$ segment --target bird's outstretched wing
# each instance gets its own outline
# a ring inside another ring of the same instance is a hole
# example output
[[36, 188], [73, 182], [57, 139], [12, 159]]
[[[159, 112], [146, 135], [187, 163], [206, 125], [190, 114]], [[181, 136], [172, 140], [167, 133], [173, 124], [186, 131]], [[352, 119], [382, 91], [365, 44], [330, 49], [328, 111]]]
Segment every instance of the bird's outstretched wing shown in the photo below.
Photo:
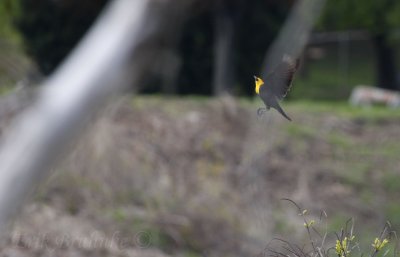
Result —
[[269, 85], [275, 96], [280, 100], [284, 98], [290, 90], [295, 72], [296, 72], [299, 66], [299, 59], [294, 60], [293, 58], [287, 55], [284, 55], [280, 64], [270, 73], [266, 76], [265, 80]]

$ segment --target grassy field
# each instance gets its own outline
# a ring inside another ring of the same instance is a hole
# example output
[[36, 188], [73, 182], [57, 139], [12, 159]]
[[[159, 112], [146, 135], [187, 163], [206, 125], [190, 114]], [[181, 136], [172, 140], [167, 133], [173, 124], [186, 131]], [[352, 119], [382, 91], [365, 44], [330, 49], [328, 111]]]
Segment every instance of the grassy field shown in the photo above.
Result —
[[[280, 199], [289, 197], [309, 211], [309, 218], [317, 220], [321, 209], [329, 215], [326, 224], [329, 231], [338, 231], [350, 217], [355, 219], [355, 231], [363, 249], [369, 249], [372, 240], [378, 235], [386, 220], [390, 220], [394, 228], [400, 228], [400, 209], [397, 203], [400, 186], [399, 135], [400, 111], [381, 107], [361, 108], [348, 106], [346, 102], [337, 103], [294, 101], [283, 104], [294, 122], [288, 122], [272, 110], [260, 119], [255, 114], [260, 102], [243, 99], [172, 98], [139, 96], [118, 101], [104, 111], [76, 144], [73, 151], [54, 172], [52, 176], [40, 189], [34, 200], [29, 203], [17, 223], [18, 232], [29, 235], [37, 233], [53, 235], [48, 239], [54, 253], [74, 252], [81, 256], [132, 256], [126, 253], [139, 248], [137, 240], [150, 243], [140, 249], [175, 256], [246, 256], [259, 254], [273, 237], [281, 237], [302, 244], [308, 240], [302, 221], [293, 205]], [[109, 247], [97, 247], [85, 249], [76, 244], [62, 249], [54, 238], [67, 233], [72, 238], [90, 238], [94, 230], [111, 238], [117, 231], [120, 238], [130, 238], [129, 243], [116, 250]], [[48, 254], [48, 249], [32, 249], [28, 246], [25, 251], [41, 254]], [[330, 233], [326, 244], [334, 244], [335, 236]], [[321, 224], [315, 224], [322, 230]]]
[[[257, 98], [219, 99], [204, 97], [127, 96], [124, 100], [117, 101], [99, 115], [60, 166], [56, 168], [51, 178], [42, 185], [34, 198], [23, 211], [10, 238], [10, 245], [2, 250], [4, 254], [11, 249], [39, 255], [52, 254], [74, 254], [78, 256], [191, 256], [251, 256], [260, 254], [272, 238], [279, 237], [303, 244], [307, 239], [302, 220], [293, 205], [280, 199], [289, 197], [309, 211], [309, 218], [317, 220], [321, 210], [327, 211], [328, 217], [324, 224], [316, 224], [320, 230], [339, 231], [349, 218], [354, 218], [356, 233], [363, 249], [369, 249], [372, 240], [380, 231], [386, 220], [390, 220], [394, 228], [400, 228], [400, 209], [397, 202], [400, 190], [399, 132], [400, 110], [386, 108], [382, 106], [361, 108], [348, 105], [347, 100], [352, 88], [359, 84], [373, 85], [373, 73], [371, 57], [363, 54], [369, 47], [351, 45], [349, 68], [345, 73], [338, 68], [337, 49], [333, 47], [327, 48], [324, 58], [307, 62], [297, 76], [289, 98], [282, 105], [294, 122], [288, 122], [273, 110], [261, 118], [257, 118], [256, 111], [262, 104]], [[122, 238], [130, 239], [117, 249], [106, 245], [85, 248], [78, 242], [64, 245], [58, 240], [67, 234], [69, 239], [92, 239], [95, 232], [116, 243], [121, 243]], [[0, 77], [4, 78], [0, 88], [0, 93], [5, 95], [18, 76], [3, 76], [10, 73], [1, 62], [8, 60], [4, 54], [0, 62]], [[49, 248], [32, 246], [32, 239], [47, 235]], [[327, 244], [334, 244], [334, 234], [330, 233]], [[16, 63], [25, 61], [11, 53]], [[27, 236], [19, 238], [14, 234]]]

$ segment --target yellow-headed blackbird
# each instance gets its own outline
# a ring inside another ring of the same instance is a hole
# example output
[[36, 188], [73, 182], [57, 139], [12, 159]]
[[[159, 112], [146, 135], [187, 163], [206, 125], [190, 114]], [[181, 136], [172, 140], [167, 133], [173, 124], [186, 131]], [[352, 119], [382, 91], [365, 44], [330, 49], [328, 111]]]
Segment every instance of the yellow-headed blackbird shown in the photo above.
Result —
[[299, 66], [299, 59], [294, 60], [294, 59], [287, 55], [284, 55], [280, 64], [278, 64], [276, 68], [265, 77], [265, 83], [261, 78], [254, 76], [255, 82], [255, 91], [261, 98], [265, 104], [266, 108], [259, 108], [256, 113], [260, 116], [264, 112], [270, 109], [271, 107], [275, 109], [287, 119], [291, 121], [290, 117], [286, 114], [280, 106], [278, 101], [283, 99], [287, 94], [291, 87], [294, 75], [297, 70]]

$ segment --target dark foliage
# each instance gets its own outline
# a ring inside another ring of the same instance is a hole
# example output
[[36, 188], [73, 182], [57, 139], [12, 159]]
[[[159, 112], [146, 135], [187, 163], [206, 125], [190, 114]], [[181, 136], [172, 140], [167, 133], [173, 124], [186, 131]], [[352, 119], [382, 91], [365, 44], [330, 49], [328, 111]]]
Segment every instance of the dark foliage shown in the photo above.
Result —
[[20, 5], [20, 9], [15, 21], [16, 26], [18, 27], [26, 43], [26, 50], [33, 58], [42, 72], [47, 75], [53, 71], [57, 66], [68, 54], [82, 37], [93, 22], [100, 11], [108, 0], [62, 0], [58, 1], [42, 0], [18, 0]]
[[[292, 1], [271, 1], [259, 0], [250, 2], [249, 1], [221, 1], [229, 5], [229, 14], [232, 18], [235, 26], [235, 36], [233, 60], [236, 82], [233, 89], [235, 93], [249, 95], [253, 94], [253, 74], [259, 72], [266, 51], [282, 24], [292, 4]], [[179, 93], [184, 94], [210, 94], [212, 91], [213, 62], [214, 22], [214, 16], [217, 11], [217, 4], [211, 5], [207, 5], [203, 4], [202, 8], [197, 8], [197, 15], [192, 16], [186, 24], [184, 28], [180, 48], [183, 60], [183, 65], [179, 79]]]
[[[253, 93], [252, 78], [259, 70], [267, 48], [276, 35], [292, 4], [293, 0], [277, 1], [256, 0], [251, 2], [241, 0], [229, 1], [197, 1], [190, 13], [188, 19], [183, 27], [183, 31], [178, 44], [178, 50], [182, 63], [177, 80], [176, 93], [210, 95], [213, 91], [212, 86], [213, 76], [215, 32], [215, 18], [222, 9], [233, 20], [235, 35], [234, 40], [231, 67], [234, 72], [234, 84], [232, 88], [234, 93], [249, 95]], [[26, 49], [35, 61], [43, 74], [49, 75], [69, 53], [88, 29], [108, 0], [58, 0], [18, 0], [20, 6], [15, 22], [25, 41]], [[155, 77], [143, 88], [143, 92], [156, 92], [162, 89]]]

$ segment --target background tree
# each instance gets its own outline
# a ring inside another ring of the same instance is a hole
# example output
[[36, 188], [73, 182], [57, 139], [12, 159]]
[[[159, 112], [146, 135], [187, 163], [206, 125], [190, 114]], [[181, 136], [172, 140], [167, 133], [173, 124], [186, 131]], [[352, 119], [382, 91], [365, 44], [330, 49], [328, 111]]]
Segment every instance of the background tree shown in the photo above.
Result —
[[257, 0], [250, 3], [244, 0], [222, 1], [214, 2], [203, 1], [197, 6], [194, 14], [190, 17], [184, 28], [180, 47], [183, 63], [179, 79], [179, 92], [185, 94], [205, 94], [229, 92], [239, 94], [252, 95], [254, 92], [252, 84], [254, 75], [259, 72], [266, 50], [278, 32], [294, 1], [290, 0], [283, 1], [263, 0]]
[[15, 23], [23, 37], [28, 54], [32, 56], [42, 73], [46, 75], [52, 72], [55, 68], [68, 54], [88, 29], [107, 1], [108, 0], [74, 0], [70, 1], [66, 0], [59, 1], [41, 0], [32, 1], [30, 0], [17, 0], [19, 6], [18, 11], [15, 15]]
[[[219, 0], [217, 1], [197, 1], [184, 25], [181, 36], [177, 36], [177, 53], [170, 58], [175, 64], [168, 63], [168, 74], [160, 73], [150, 77], [141, 92], [163, 92], [185, 94], [201, 94], [206, 95], [228, 93], [253, 95], [252, 76], [258, 73], [266, 51], [279, 30], [294, 0], [277, 1], [273, 0], [255, 0], [250, 2], [243, 0]], [[55, 68], [68, 54], [88, 29], [108, 0], [63, 0], [59, 1], [47, 0], [17, 0], [19, 9], [14, 15], [15, 24], [21, 33], [24, 40], [27, 51], [37, 64], [43, 74], [50, 74]], [[158, 60], [155, 60], [155, 66], [164, 64]]]
[[377, 86], [389, 89], [400, 89], [397, 79], [396, 57], [394, 45], [392, 40], [393, 30], [399, 28], [400, 24], [400, 2], [393, 0], [384, 0], [376, 1], [370, 0], [361, 2], [356, 0], [328, 0], [326, 10], [321, 19], [321, 26], [323, 29], [334, 30], [365, 29], [370, 33], [375, 52], [377, 76], [376, 81]]

